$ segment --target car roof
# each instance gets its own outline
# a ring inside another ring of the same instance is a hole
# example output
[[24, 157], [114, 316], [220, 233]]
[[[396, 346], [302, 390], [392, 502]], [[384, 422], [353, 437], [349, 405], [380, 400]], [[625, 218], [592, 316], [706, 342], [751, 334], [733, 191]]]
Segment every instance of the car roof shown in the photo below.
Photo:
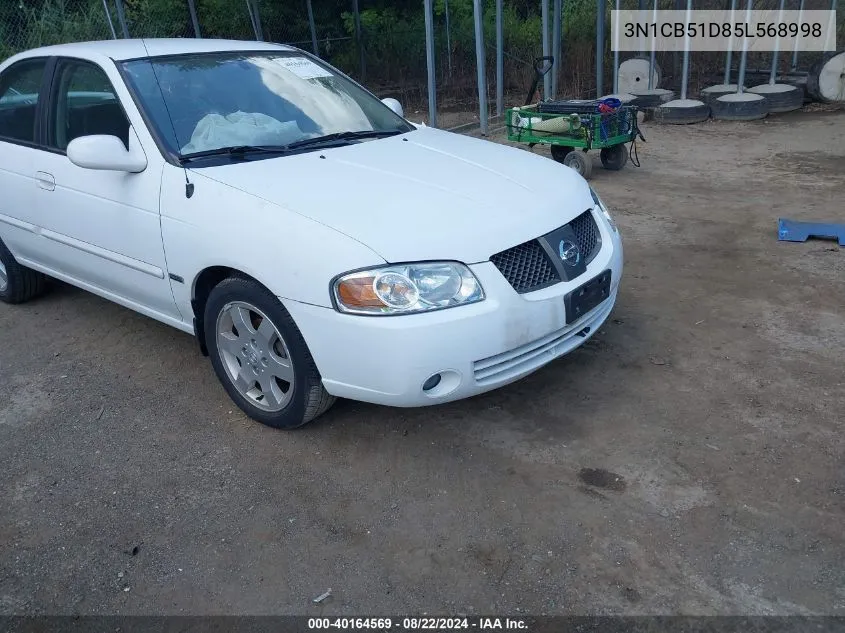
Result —
[[31, 57], [60, 56], [74, 57], [99, 61], [110, 59], [118, 61], [141, 58], [180, 54], [237, 51], [264, 51], [297, 50], [293, 47], [274, 43], [240, 40], [184, 38], [148, 38], [143, 39], [120, 39], [82, 42], [47, 46], [29, 50], [13, 56], [9, 61]]

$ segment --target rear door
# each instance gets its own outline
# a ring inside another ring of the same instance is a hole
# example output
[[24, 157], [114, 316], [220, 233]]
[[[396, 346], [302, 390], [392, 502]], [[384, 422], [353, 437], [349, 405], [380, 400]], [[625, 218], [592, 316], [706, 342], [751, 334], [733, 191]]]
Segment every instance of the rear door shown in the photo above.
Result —
[[[47, 151], [38, 156], [34, 166], [39, 175], [35, 200], [44, 239], [42, 264], [113, 295], [124, 301], [167, 317], [181, 319], [172, 295], [160, 230], [159, 201], [163, 160], [155, 148], [145, 148], [149, 166], [141, 173], [84, 169], [75, 165], [66, 156], [67, 146], [73, 139], [88, 135], [110, 135], [118, 137], [125, 146], [141, 143], [127, 116], [120, 94], [104, 68], [90, 61], [71, 58], [59, 58], [56, 65], [45, 121]], [[112, 69], [116, 81], [121, 81], [116, 70]]]
[[5, 69], [0, 76], [0, 237], [16, 258], [37, 260], [39, 240], [37, 233], [36, 215], [33, 209], [36, 187], [36, 164], [40, 155], [46, 153], [38, 140], [41, 133], [39, 122], [45, 101], [41, 96], [49, 82], [48, 74], [49, 58], [30, 58], [18, 62]]

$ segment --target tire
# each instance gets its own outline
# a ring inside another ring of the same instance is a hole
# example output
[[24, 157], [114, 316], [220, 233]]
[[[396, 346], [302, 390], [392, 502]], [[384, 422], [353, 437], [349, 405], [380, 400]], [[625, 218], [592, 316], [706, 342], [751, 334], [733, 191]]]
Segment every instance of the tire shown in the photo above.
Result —
[[802, 108], [804, 101], [804, 93], [802, 89], [788, 84], [763, 84], [763, 85], [750, 88], [748, 92], [761, 95], [765, 97], [768, 103], [769, 113], [784, 113], [793, 111]]
[[566, 157], [569, 153], [573, 151], [573, 148], [571, 147], [559, 145], [551, 145], [550, 149], [552, 157], [556, 162], [564, 163]]
[[10, 304], [19, 304], [30, 300], [42, 294], [46, 286], [46, 276], [41, 273], [20, 265], [2, 242], [0, 240], [0, 301]]
[[[749, 121], [761, 119], [766, 117], [768, 113], [768, 103], [765, 98], [743, 101], [730, 100], [734, 95], [726, 95], [711, 101], [710, 105], [712, 113], [712, 117], [719, 120], [740, 121]], [[741, 93], [745, 95], [749, 95], [754, 93]]]
[[737, 86], [733, 84], [729, 85], [719, 84], [700, 91], [699, 98], [703, 103], [709, 105], [716, 99], [727, 94], [731, 94], [737, 92]]
[[666, 124], [676, 124], [681, 125], [705, 122], [710, 117], [711, 109], [709, 105], [703, 103], [700, 105], [692, 105], [680, 107], [662, 106], [655, 109], [655, 113], [654, 120], [659, 123]]
[[605, 169], [616, 171], [623, 169], [627, 164], [629, 157], [628, 148], [623, 144], [617, 145], [601, 149], [600, 154], [601, 162]]
[[591, 177], [592, 171], [592, 161], [590, 156], [586, 152], [580, 151], [570, 151], [563, 160], [563, 164], [577, 171], [583, 178], [588, 179]]
[[650, 91], [646, 91], [633, 93], [637, 100], [637, 107], [645, 109], [654, 108], [674, 99], [675, 94], [672, 90], [660, 89], [655, 88]]
[[232, 400], [251, 418], [265, 425], [281, 429], [295, 429], [308, 423], [329, 409], [336, 399], [323, 388], [321, 377], [301, 333], [288, 312], [273, 294], [255, 281], [240, 277], [231, 277], [224, 280], [211, 291], [205, 309], [205, 341], [214, 370]]
[[637, 105], [640, 108], [645, 109], [658, 107], [662, 102], [661, 95], [657, 94], [639, 94], [641, 95], [636, 95]]

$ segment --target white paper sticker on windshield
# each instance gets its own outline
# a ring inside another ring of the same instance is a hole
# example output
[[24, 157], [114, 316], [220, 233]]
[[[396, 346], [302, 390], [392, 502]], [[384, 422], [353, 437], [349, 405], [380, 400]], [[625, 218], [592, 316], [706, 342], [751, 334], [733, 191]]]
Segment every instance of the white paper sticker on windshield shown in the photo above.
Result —
[[312, 79], [322, 77], [331, 77], [333, 74], [305, 57], [283, 57], [275, 60], [280, 64], [301, 78], [306, 79]]

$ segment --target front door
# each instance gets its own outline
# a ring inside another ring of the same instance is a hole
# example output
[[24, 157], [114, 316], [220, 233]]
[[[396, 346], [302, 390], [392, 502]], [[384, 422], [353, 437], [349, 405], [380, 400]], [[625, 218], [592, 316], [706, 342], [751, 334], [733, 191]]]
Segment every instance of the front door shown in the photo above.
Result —
[[46, 145], [50, 151], [38, 157], [36, 203], [45, 240], [42, 263], [139, 306], [168, 317], [181, 319], [172, 296], [161, 235], [159, 209], [161, 163], [150, 160], [146, 170], [140, 173], [86, 169], [74, 165], [65, 154], [68, 144], [75, 138], [88, 135], [113, 135], [127, 146], [140, 143], [109, 78], [102, 68], [92, 62], [61, 57], [56, 66], [46, 125]]

